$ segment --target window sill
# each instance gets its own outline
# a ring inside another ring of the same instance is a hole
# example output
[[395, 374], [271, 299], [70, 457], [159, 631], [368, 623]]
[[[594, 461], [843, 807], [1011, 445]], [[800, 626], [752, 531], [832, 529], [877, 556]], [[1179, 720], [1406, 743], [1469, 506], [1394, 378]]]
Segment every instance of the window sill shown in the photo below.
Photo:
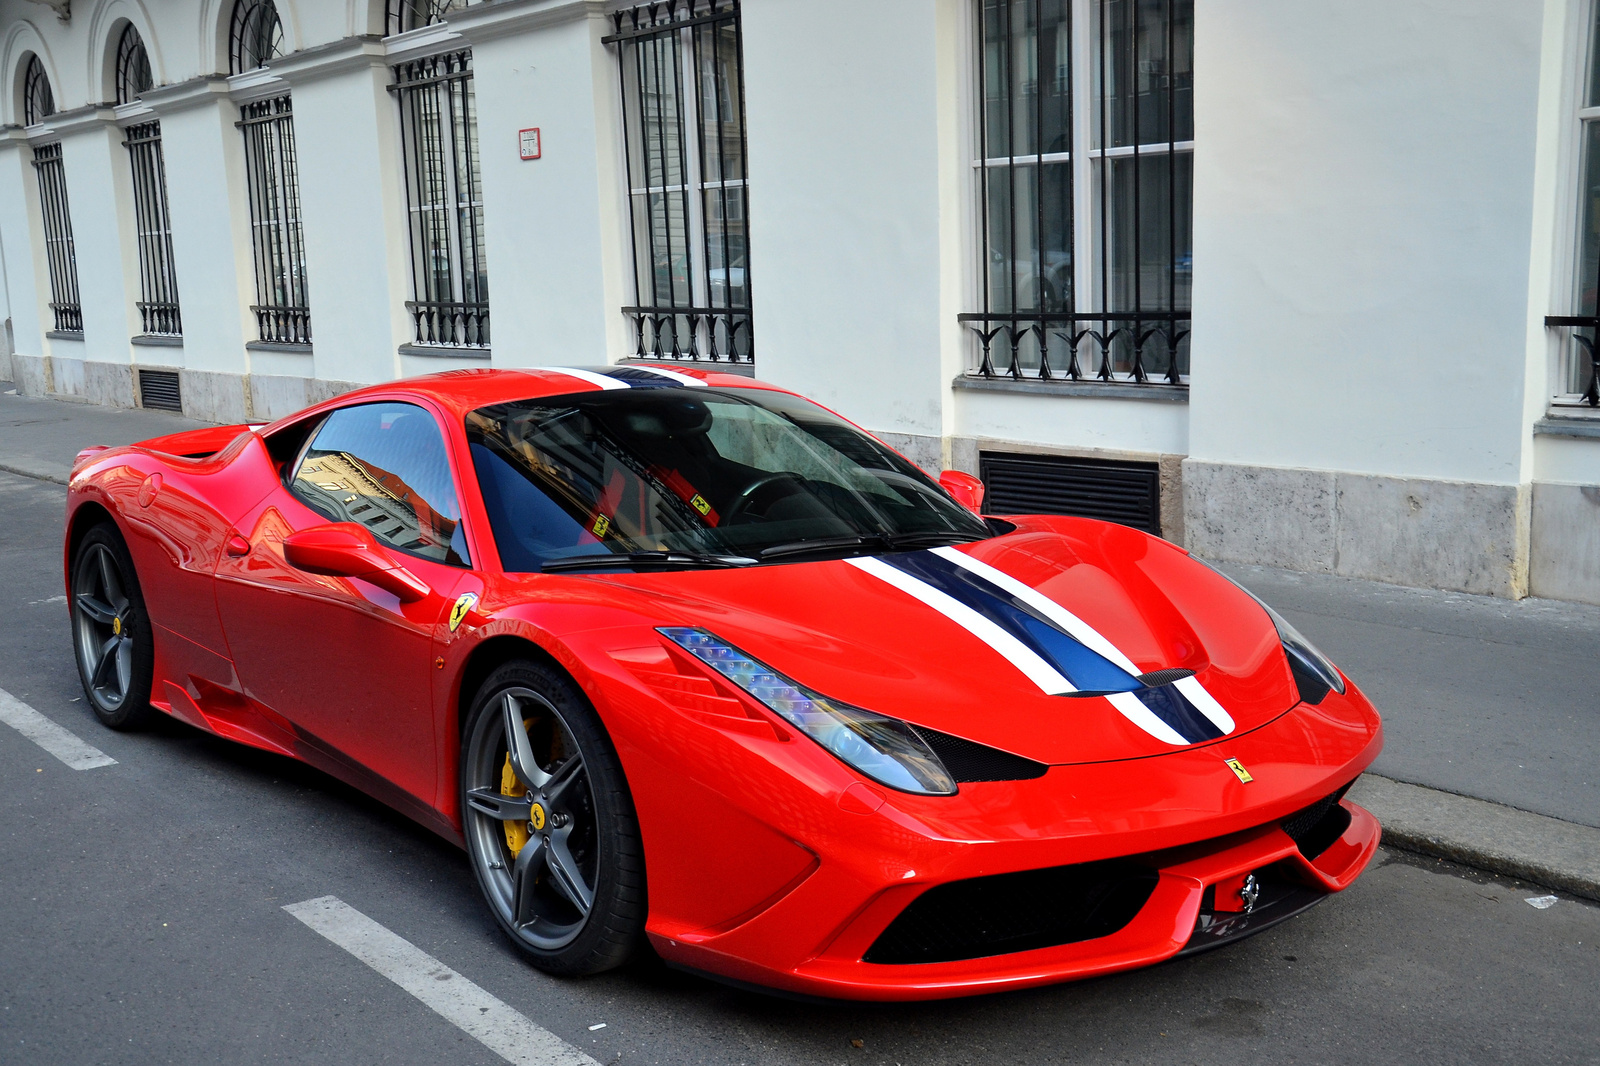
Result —
[[1187, 385], [1147, 384], [1112, 382], [1026, 379], [1021, 381], [1007, 377], [986, 378], [963, 374], [953, 379], [952, 386], [958, 390], [1003, 392], [1038, 395], [1188, 404], [1189, 390]]
[[675, 360], [670, 358], [654, 359], [627, 358], [620, 361], [620, 365], [654, 365], [668, 368], [681, 367], [719, 372], [754, 378], [756, 373], [752, 363], [732, 363], [721, 361], [683, 359]]
[[245, 346], [248, 351], [261, 351], [284, 352], [305, 355], [311, 355], [314, 347], [309, 343], [292, 343], [261, 341], [248, 341]]
[[50, 330], [45, 333], [46, 338], [54, 340], [68, 340], [81, 342], [85, 340], [83, 331], [74, 331]]
[[491, 359], [492, 349], [487, 347], [432, 345], [407, 343], [399, 346], [397, 350], [399, 355], [438, 358], [449, 358], [487, 361]]
[[1590, 439], [1600, 439], [1600, 411], [1587, 407], [1554, 408], [1542, 419], [1533, 425], [1534, 436], [1545, 436]]
[[170, 335], [147, 334], [143, 335], [136, 335], [130, 338], [130, 343], [137, 346], [164, 347], [183, 347], [183, 339], [181, 335]]

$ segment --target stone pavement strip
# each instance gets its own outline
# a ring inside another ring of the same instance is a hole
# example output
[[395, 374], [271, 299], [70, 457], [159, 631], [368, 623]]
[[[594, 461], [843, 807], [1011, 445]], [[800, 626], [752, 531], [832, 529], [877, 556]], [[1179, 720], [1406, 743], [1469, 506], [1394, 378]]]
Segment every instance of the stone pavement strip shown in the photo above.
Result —
[[[1369, 773], [1358, 781], [1349, 796], [1370, 810], [1383, 825], [1386, 842], [1400, 848], [1525, 880], [1600, 901], [1600, 829]], [[65, 485], [75, 452], [91, 444], [121, 445], [203, 424], [161, 412], [119, 409], [17, 396], [0, 383], [0, 471]], [[1250, 585], [1258, 580], [1326, 584], [1321, 575], [1277, 574], [1257, 568], [1235, 568]], [[1366, 601], [1383, 594], [1406, 596], [1413, 592], [1374, 585], [1366, 591], [1359, 582], [1347, 582], [1346, 597]], [[1437, 736], [1437, 723], [1427, 723], [1427, 732]], [[1291, 590], [1272, 588], [1271, 592], [1287, 596]]]
[[1531, 882], [1594, 900], [1600, 900], [1600, 830], [1481, 800], [1401, 782], [1370, 773], [1360, 777], [1348, 795], [1350, 799], [1371, 811], [1382, 823], [1384, 844]]

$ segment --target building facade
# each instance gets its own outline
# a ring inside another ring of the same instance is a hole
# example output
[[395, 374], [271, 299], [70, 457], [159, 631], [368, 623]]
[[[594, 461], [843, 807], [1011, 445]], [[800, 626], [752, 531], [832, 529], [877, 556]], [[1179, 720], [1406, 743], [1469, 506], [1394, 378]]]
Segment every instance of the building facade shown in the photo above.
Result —
[[1600, 603], [1600, 402], [1595, 359], [1600, 257], [1600, 41], [1595, 0], [1355, 0], [1335, 6], [1240, 0], [0, 0], [0, 242], [12, 375], [21, 391], [106, 404], [169, 407], [215, 421], [268, 420], [356, 385], [438, 370], [674, 359], [749, 371], [833, 407], [930, 469], [959, 468], [984, 477], [994, 509], [1096, 514], [1144, 527], [1213, 557], [1512, 597], [1538, 595]]

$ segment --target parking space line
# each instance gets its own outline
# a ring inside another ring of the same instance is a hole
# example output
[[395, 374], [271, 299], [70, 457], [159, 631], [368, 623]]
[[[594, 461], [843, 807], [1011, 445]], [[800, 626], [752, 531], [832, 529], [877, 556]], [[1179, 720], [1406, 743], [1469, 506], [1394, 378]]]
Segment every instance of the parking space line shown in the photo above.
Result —
[[600, 1066], [595, 1060], [541, 1027], [471, 981], [334, 896], [325, 896], [282, 907], [287, 912], [391, 981], [515, 1066]]
[[0, 721], [12, 727], [72, 769], [83, 770], [115, 764], [117, 760], [113, 759], [2, 689], [0, 689]]

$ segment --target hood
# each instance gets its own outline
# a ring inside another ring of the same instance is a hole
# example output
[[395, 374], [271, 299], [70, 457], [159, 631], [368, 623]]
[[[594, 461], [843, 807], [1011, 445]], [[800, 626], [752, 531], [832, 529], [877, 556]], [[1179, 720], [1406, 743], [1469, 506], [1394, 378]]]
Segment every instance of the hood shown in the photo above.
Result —
[[664, 625], [700, 625], [819, 694], [1050, 764], [1142, 758], [1221, 740], [1256, 728], [1288, 711], [1299, 698], [1275, 628], [1264, 610], [1234, 585], [1175, 546], [1126, 527], [1075, 519], [1031, 519], [1011, 534], [955, 548], [741, 569], [595, 577], [647, 596]]

